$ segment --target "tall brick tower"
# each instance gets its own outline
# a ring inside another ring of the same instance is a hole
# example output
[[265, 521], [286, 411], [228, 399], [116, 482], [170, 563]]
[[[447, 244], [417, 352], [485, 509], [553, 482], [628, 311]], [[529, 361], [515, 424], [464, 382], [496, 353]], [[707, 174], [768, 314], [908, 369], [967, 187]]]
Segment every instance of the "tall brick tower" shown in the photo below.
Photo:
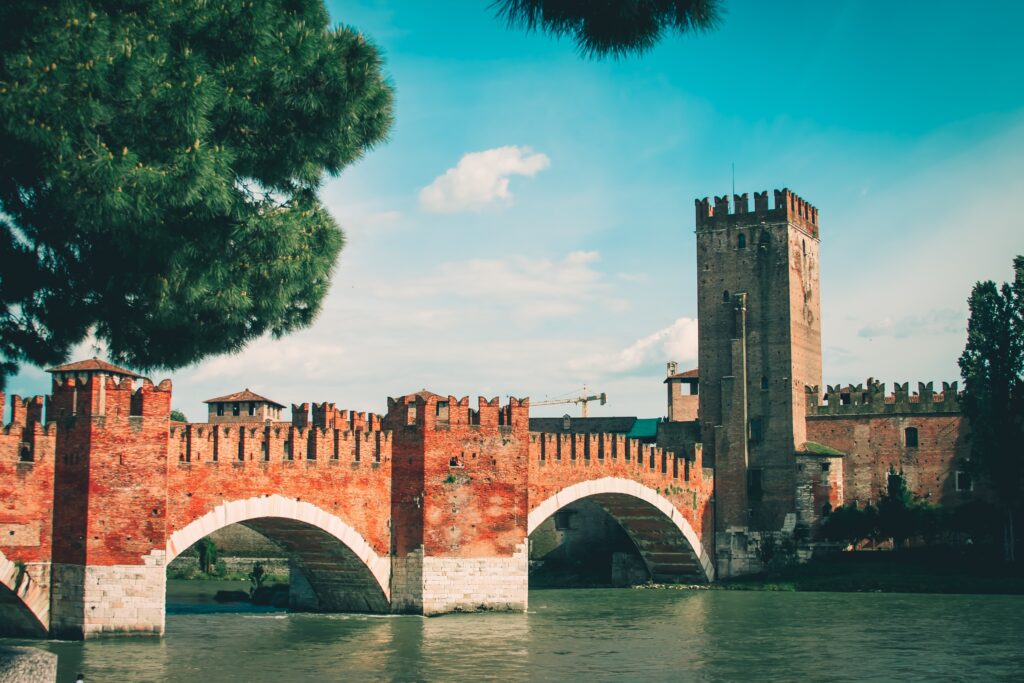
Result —
[[818, 210], [787, 189], [775, 191], [774, 208], [769, 208], [768, 192], [755, 193], [753, 213], [750, 209], [747, 194], [735, 195], [731, 212], [729, 197], [696, 200], [700, 395], [700, 418], [705, 458], [712, 457], [716, 471], [716, 513], [720, 544], [730, 539], [722, 533], [739, 530], [779, 530], [795, 507], [795, 452], [806, 440], [804, 385], [821, 385]]

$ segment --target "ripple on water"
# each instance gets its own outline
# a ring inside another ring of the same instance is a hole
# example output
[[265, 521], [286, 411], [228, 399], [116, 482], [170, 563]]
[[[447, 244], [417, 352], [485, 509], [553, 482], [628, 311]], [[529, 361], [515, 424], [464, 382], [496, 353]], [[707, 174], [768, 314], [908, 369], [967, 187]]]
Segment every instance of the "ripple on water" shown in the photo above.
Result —
[[166, 638], [44, 643], [60, 656], [59, 680], [72, 680], [75, 672], [84, 671], [88, 681], [172, 682], [221, 681], [508, 681], [624, 681], [733, 680], [786, 681], [799, 679], [836, 681], [887, 680], [1016, 680], [1024, 669], [1024, 597], [968, 596], [601, 590], [546, 590], [533, 592], [528, 614], [467, 614], [428, 618], [392, 615], [318, 615], [275, 612], [174, 612], [168, 615]]

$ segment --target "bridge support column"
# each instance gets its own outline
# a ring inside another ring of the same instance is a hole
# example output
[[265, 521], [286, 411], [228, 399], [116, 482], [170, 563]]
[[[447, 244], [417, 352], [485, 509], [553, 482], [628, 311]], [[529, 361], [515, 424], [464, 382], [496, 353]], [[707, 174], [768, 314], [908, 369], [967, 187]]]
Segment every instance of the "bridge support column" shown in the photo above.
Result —
[[528, 543], [524, 540], [509, 556], [479, 557], [424, 556], [422, 548], [394, 560], [393, 569], [392, 600], [393, 611], [434, 615], [454, 612], [495, 611], [526, 611], [528, 604]]
[[52, 570], [51, 631], [54, 637], [72, 639], [90, 638], [105, 635], [162, 635], [165, 627], [166, 570], [163, 551], [155, 551], [145, 558], [145, 565], [86, 566], [69, 564], [54, 564]]

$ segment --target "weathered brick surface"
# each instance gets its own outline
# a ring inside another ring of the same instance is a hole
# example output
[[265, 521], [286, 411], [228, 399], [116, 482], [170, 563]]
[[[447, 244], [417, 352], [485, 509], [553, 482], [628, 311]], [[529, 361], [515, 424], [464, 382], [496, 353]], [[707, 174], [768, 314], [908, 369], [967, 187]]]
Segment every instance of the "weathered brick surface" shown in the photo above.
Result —
[[[700, 393], [700, 418], [707, 459], [716, 469], [719, 488], [718, 530], [749, 527], [779, 529], [786, 514], [795, 509], [794, 451], [805, 439], [803, 387], [807, 384], [821, 384], [820, 308], [818, 278], [818, 210], [788, 190], [775, 191], [775, 208], [769, 208], [768, 193], [755, 193], [753, 212], [746, 194], [714, 198], [714, 206], [706, 199], [696, 201]], [[756, 470], [760, 485], [748, 499], [748, 472]]]
[[[0, 429], [0, 550], [10, 561], [27, 563], [49, 562], [51, 555], [52, 523], [50, 512], [53, 506], [54, 453], [56, 425], [44, 425], [42, 421], [42, 396], [24, 400], [17, 396], [11, 396], [12, 421]], [[4, 411], [5, 396], [0, 393], [0, 417]]]
[[395, 611], [415, 611], [429, 614], [455, 610], [498, 609], [524, 609], [526, 604], [528, 484], [528, 403], [514, 400], [502, 407], [497, 400], [478, 399], [477, 410], [469, 408], [469, 400], [422, 392], [390, 401], [384, 425], [395, 433], [393, 507], [396, 557], [393, 586]]
[[[844, 452], [844, 500], [862, 505], [877, 502], [887, 483], [887, 474], [890, 466], [903, 471], [909, 489], [915, 496], [946, 505], [956, 505], [970, 498], [970, 492], [958, 493], [955, 489], [955, 471], [963, 469], [962, 460], [970, 456], [965, 420], [958, 414], [919, 414], [824, 416], [808, 419], [808, 437]], [[904, 432], [907, 427], [917, 428], [919, 446], [911, 449], [904, 444]]]

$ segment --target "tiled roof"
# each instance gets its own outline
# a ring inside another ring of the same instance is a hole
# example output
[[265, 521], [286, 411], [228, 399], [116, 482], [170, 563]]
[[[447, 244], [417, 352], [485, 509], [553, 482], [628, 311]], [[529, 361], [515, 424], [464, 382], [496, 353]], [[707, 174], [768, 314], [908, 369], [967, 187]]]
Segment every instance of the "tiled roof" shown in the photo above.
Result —
[[53, 373], [58, 372], [103, 372], [122, 375], [130, 377], [141, 377], [137, 373], [123, 368], [118, 367], [112, 364], [94, 357], [95, 358], [74, 362], [48, 369], [47, 372]]
[[284, 408], [285, 406], [272, 400], [257, 394], [247, 388], [242, 391], [219, 397], [209, 399], [204, 401], [204, 403], [241, 402], [260, 402], [267, 403], [280, 408]]
[[699, 379], [699, 368], [695, 368], [683, 372], [669, 375], [663, 383], [667, 382], [672, 379]]
[[446, 400], [448, 396], [443, 396], [430, 391], [424, 388], [420, 391], [404, 395], [402, 398], [420, 397], [427, 401], [432, 397], [436, 397], [440, 399]]

